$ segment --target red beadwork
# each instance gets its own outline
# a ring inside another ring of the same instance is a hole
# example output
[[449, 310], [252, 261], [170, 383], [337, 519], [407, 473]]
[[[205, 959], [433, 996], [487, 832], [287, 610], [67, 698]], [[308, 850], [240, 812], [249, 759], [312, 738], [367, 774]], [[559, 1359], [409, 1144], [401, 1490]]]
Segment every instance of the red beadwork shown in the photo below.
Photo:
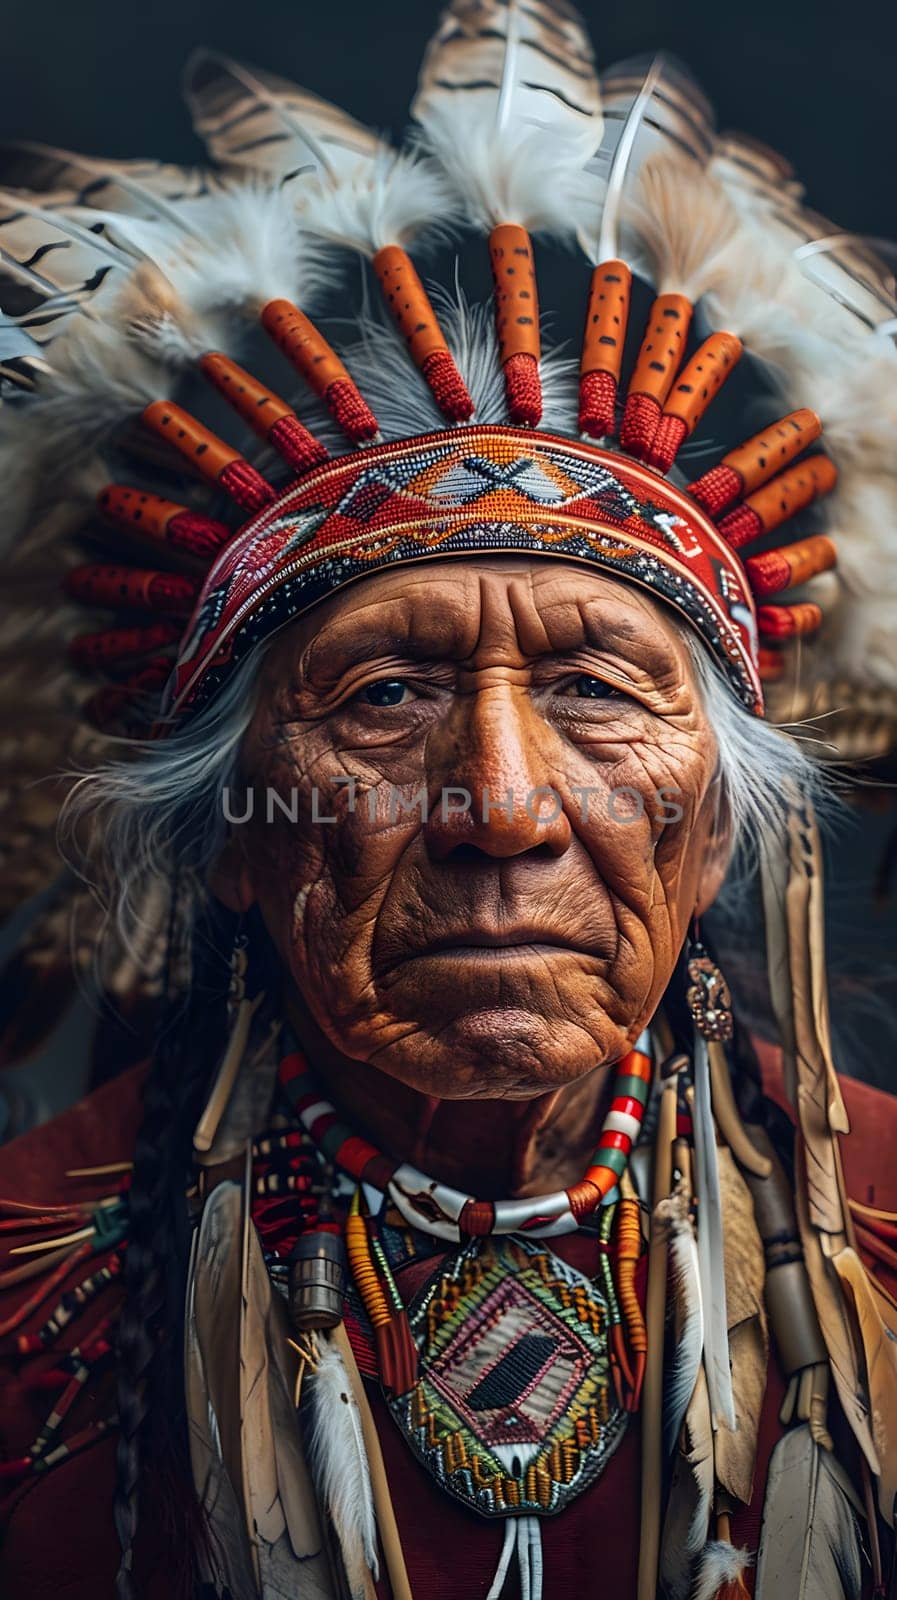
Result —
[[618, 385], [616, 377], [612, 373], [601, 371], [592, 371], [581, 376], [579, 384], [579, 431], [595, 439], [612, 435], [614, 430], [616, 401]]
[[198, 556], [213, 557], [233, 536], [233, 530], [224, 523], [204, 516], [188, 509], [176, 514], [168, 523], [166, 531], [166, 542], [173, 547]]
[[762, 606], [758, 608], [757, 617], [759, 633], [772, 638], [786, 638], [805, 635], [818, 629], [822, 620], [822, 613], [819, 606], [808, 602], [789, 606]]
[[64, 587], [73, 598], [88, 605], [121, 610], [130, 609], [166, 612], [174, 616], [188, 616], [194, 608], [199, 588], [196, 581], [184, 575], [103, 564], [88, 564], [74, 569], [65, 576]]
[[620, 446], [634, 457], [641, 459], [648, 454], [662, 414], [662, 408], [654, 397], [637, 393], [627, 398], [620, 430]]
[[745, 504], [728, 513], [719, 523], [720, 532], [733, 549], [737, 549], [755, 540], [763, 531], [763, 523], [756, 511], [750, 505]]
[[258, 512], [276, 498], [275, 491], [250, 463], [240, 458], [236, 458], [227, 464], [220, 473], [217, 481], [238, 505], [251, 513]]
[[724, 463], [720, 463], [689, 485], [687, 492], [715, 519], [743, 493], [744, 485], [741, 475], [733, 468]]
[[421, 371], [432, 392], [442, 414], [452, 421], [461, 422], [469, 420], [474, 411], [474, 403], [451, 354], [446, 351], [433, 351], [424, 361]]
[[516, 425], [536, 427], [541, 419], [543, 407], [541, 381], [538, 362], [532, 354], [518, 353], [509, 357], [503, 368], [507, 401], [510, 420]]
[[329, 454], [324, 445], [294, 416], [284, 416], [274, 423], [268, 433], [268, 439], [297, 474], [301, 475], [329, 459]]
[[646, 463], [663, 472], [669, 471], [681, 446], [687, 437], [687, 427], [685, 422], [677, 416], [665, 414], [661, 417], [649, 449], [645, 457]]
[[349, 379], [338, 379], [329, 385], [324, 395], [325, 403], [338, 424], [353, 442], [360, 443], [375, 439], [378, 433], [377, 420], [353, 381]]
[[775, 682], [783, 676], [786, 665], [784, 656], [775, 649], [765, 649], [761, 648], [758, 652], [758, 668], [761, 679], [766, 682]]
[[69, 657], [75, 666], [83, 670], [110, 670], [132, 663], [178, 641], [182, 630], [173, 623], [160, 622], [143, 628], [110, 629], [76, 636], [68, 646]]

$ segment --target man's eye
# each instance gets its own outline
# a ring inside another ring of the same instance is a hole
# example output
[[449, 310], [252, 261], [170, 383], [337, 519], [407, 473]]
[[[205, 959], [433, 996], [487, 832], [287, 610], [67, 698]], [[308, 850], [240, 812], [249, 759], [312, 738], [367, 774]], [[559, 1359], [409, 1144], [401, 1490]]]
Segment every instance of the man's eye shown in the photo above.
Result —
[[568, 686], [568, 693], [578, 698], [602, 699], [611, 696], [615, 691], [602, 680], [587, 674], [579, 674]]
[[385, 679], [371, 683], [361, 690], [358, 699], [369, 705], [379, 707], [393, 707], [401, 704], [411, 697], [411, 692], [406, 682], [400, 679]]

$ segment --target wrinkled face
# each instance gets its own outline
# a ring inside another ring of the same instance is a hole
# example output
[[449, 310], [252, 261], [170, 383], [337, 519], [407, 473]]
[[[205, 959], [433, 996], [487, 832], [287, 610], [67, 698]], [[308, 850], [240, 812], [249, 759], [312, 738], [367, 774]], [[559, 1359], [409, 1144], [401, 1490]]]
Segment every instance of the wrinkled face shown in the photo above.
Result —
[[[244, 749], [245, 778], [253, 789], [254, 817], [233, 830], [249, 885], [304, 1006], [335, 1047], [432, 1096], [525, 1097], [558, 1087], [621, 1055], [651, 1016], [669, 979], [692, 914], [713, 897], [724, 867], [725, 845], [716, 826], [715, 744], [693, 680], [688, 654], [668, 617], [647, 596], [608, 577], [549, 561], [497, 560], [434, 563], [374, 576], [323, 605], [279, 636], [264, 665], [259, 703]], [[234, 816], [244, 811], [242, 793], [231, 801]]]

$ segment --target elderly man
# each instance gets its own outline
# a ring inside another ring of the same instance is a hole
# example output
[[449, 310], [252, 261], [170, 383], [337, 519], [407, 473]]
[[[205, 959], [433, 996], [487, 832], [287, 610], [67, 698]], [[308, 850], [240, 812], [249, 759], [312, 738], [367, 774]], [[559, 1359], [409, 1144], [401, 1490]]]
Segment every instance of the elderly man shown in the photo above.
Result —
[[[677, 68], [617, 69], [598, 88], [584, 31], [567, 5], [500, 6], [453, 5], [429, 49], [414, 110], [429, 153], [400, 156], [331, 105], [213, 56], [193, 63], [190, 98], [221, 178], [22, 151], [8, 181], [29, 192], [0, 226], [21, 275], [39, 251], [75, 250], [12, 330], [6, 376], [31, 386], [1, 438], [45, 553], [51, 517], [74, 539], [108, 425], [138, 407], [165, 480], [101, 488], [90, 561], [65, 561], [67, 595], [101, 614], [70, 655], [115, 680], [86, 703], [90, 720], [135, 748], [69, 739], [93, 767], [68, 796], [67, 825], [107, 892], [101, 975], [111, 997], [152, 990], [158, 1022], [153, 1058], [7, 1151], [0, 1193], [12, 1250], [0, 1278], [0, 1333], [7, 1353], [5, 1578], [12, 1594], [359, 1597], [556, 1600], [573, 1589], [649, 1599], [885, 1595], [892, 1563], [897, 1444], [892, 1172], [868, 1144], [891, 1102], [838, 1082], [828, 1036], [815, 766], [764, 718], [764, 685], [794, 670], [783, 642], [821, 626], [811, 582], [835, 563], [833, 540], [786, 526], [836, 479], [811, 402], [826, 397], [848, 510], [863, 453], [842, 417], [885, 299], [870, 258], [844, 245], [823, 285], [800, 278], [793, 247], [811, 225], [763, 155], [715, 138], [699, 93]], [[789, 380], [797, 409], [743, 426], [720, 462], [692, 475], [680, 451], [742, 355], [742, 335], [758, 360], [810, 343], [830, 351], [839, 393], [803, 358]], [[497, 321], [459, 304], [438, 316], [403, 247], [437, 213], [489, 230]], [[370, 255], [399, 331], [367, 318], [345, 363], [297, 304], [320, 274], [315, 235]], [[541, 346], [530, 228], [575, 237], [594, 264], [580, 373]], [[771, 1008], [782, 1048], [756, 1059], [747, 1015], [701, 934], [708, 913], [725, 945], [736, 861], [742, 903], [760, 878]], [[165, 395], [198, 356], [203, 373], [291, 470], [253, 463]], [[236, 323], [257, 318], [318, 397], [303, 417], [221, 350]], [[848, 672], [863, 612], [853, 589], [814, 659], [821, 683]], [[167, 498], [182, 461], [216, 487], [218, 506]], [[634, 266], [657, 292], [626, 353]], [[237, 532], [219, 511], [226, 497], [244, 512]]]

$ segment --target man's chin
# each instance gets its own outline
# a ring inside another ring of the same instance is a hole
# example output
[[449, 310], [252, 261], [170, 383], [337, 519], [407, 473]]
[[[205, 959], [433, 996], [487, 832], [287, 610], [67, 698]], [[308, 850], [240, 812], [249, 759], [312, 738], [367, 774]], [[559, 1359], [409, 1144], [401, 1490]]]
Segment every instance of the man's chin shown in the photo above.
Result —
[[625, 1035], [602, 1010], [594, 1010], [589, 1013], [588, 1028], [571, 1020], [550, 1019], [527, 1008], [505, 1006], [479, 1009], [455, 1015], [442, 1026], [429, 1017], [414, 1034], [397, 1041], [378, 1055], [375, 1063], [378, 1069], [424, 1094], [444, 1099], [527, 1099], [566, 1087], [605, 1063], [618, 1059], [627, 1047]]

